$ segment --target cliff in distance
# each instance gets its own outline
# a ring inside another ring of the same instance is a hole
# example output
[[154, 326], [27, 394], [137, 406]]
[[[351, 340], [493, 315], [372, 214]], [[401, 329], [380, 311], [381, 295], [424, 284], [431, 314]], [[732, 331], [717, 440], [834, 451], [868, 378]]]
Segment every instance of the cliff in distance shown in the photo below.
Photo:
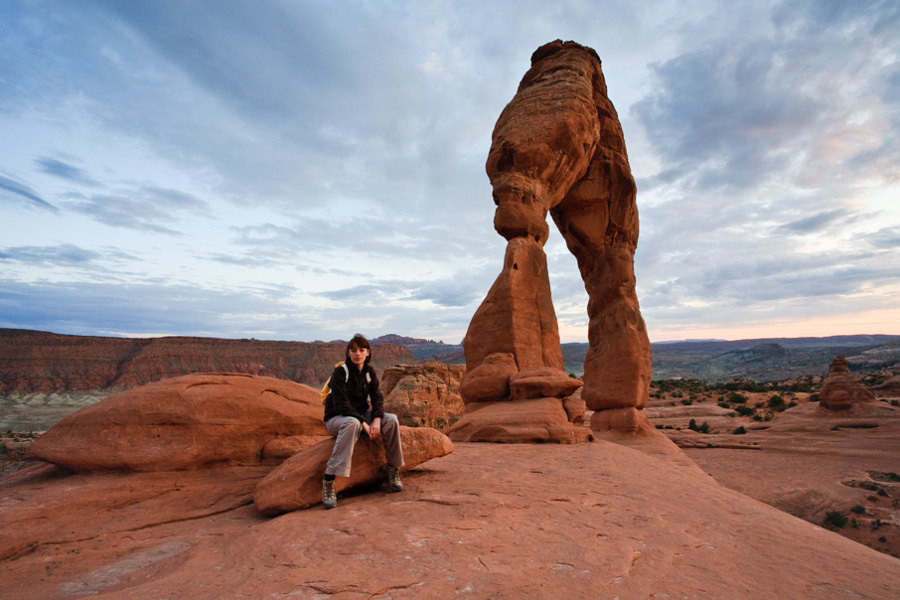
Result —
[[[298, 342], [188, 337], [172, 337], [137, 339], [65, 335], [25, 330], [0, 329], [0, 394], [39, 392], [43, 393], [125, 389], [173, 377], [199, 372], [232, 372], [267, 376], [320, 386], [330, 375], [335, 363], [344, 359], [345, 342]], [[398, 362], [416, 362], [409, 350], [396, 344], [373, 344], [373, 364], [379, 372]]]

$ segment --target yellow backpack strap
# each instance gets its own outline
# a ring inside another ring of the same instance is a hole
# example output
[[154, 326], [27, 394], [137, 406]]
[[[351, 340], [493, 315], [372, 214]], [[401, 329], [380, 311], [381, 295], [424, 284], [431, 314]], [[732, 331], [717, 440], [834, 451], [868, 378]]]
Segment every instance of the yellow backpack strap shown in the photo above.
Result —
[[[331, 380], [331, 376], [329, 376], [324, 385], [321, 391], [321, 398], [323, 406], [326, 402], [327, 398], [331, 392], [330, 385]], [[340, 366], [344, 367], [346, 380], [349, 380], [349, 370], [344, 361], [335, 364], [335, 368]]]

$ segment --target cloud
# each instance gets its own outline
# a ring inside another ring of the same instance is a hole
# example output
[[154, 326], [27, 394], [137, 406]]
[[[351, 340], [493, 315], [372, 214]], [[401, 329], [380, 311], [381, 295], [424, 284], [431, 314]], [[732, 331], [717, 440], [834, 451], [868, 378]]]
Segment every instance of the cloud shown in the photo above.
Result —
[[9, 198], [11, 194], [14, 200], [20, 199], [24, 199], [28, 201], [30, 205], [56, 213], [59, 213], [59, 209], [53, 205], [39, 197], [34, 191], [27, 186], [16, 181], [0, 176], [0, 199]]
[[147, 232], [178, 236], [183, 234], [177, 230], [164, 225], [177, 224], [179, 220], [176, 215], [184, 212], [205, 213], [209, 208], [207, 203], [189, 194], [180, 191], [152, 186], [144, 185], [116, 194], [95, 194], [88, 196], [76, 196], [64, 205], [66, 209], [88, 216], [100, 222], [111, 226]]
[[891, 90], [896, 93], [896, 82], [890, 77], [896, 69], [884, 69], [879, 63], [900, 49], [900, 44], [885, 25], [898, 22], [897, 3], [867, 2], [850, 10], [835, 3], [800, 1], [779, 3], [771, 19], [772, 28], [754, 34], [730, 36], [726, 30], [703, 45], [654, 66], [654, 90], [630, 108], [664, 159], [665, 168], [654, 176], [642, 180], [647, 187], [678, 181], [693, 190], [756, 189], [782, 179], [804, 188], [821, 189], [834, 186], [833, 198], [841, 195], [854, 160], [865, 154], [871, 159], [873, 153], [894, 159], [900, 157], [892, 132], [888, 138], [884, 127], [871, 128], [872, 123], [896, 123], [896, 109], [871, 99]]
[[100, 253], [82, 248], [72, 244], [63, 244], [49, 247], [33, 246], [8, 247], [0, 250], [0, 261], [13, 261], [35, 265], [45, 264], [67, 266], [85, 266], [104, 257]]
[[73, 182], [96, 187], [99, 183], [88, 175], [81, 169], [67, 163], [48, 157], [42, 157], [34, 160], [39, 166], [41, 171]]
[[832, 210], [830, 211], [824, 211], [817, 214], [782, 225], [778, 228], [780, 231], [802, 233], [808, 233], [818, 231], [837, 220], [847, 216], [847, 210]]

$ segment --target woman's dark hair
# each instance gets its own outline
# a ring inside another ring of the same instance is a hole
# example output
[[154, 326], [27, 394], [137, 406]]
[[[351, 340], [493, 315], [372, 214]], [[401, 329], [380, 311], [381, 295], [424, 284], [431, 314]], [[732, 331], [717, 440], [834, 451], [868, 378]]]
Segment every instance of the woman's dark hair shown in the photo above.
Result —
[[346, 351], [346, 361], [350, 363], [350, 356], [349, 354], [351, 347], [361, 348], [370, 350], [365, 360], [364, 366], [369, 364], [372, 357], [372, 352], [370, 344], [366, 337], [365, 338], [362, 334], [356, 333], [348, 343]]

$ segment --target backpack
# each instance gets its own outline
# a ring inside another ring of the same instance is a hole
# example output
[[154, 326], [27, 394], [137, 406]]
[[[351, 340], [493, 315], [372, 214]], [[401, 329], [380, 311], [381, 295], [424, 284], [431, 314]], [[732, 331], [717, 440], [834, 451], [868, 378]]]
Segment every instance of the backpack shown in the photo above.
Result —
[[[330, 384], [331, 376], [328, 377], [321, 391], [321, 398], [323, 406], [326, 402], [327, 398], [331, 393]], [[345, 374], [345, 380], [349, 382], [349, 370], [344, 361], [335, 364], [335, 367], [343, 367]], [[371, 381], [371, 374], [366, 370], [366, 380], [367, 386]]]

